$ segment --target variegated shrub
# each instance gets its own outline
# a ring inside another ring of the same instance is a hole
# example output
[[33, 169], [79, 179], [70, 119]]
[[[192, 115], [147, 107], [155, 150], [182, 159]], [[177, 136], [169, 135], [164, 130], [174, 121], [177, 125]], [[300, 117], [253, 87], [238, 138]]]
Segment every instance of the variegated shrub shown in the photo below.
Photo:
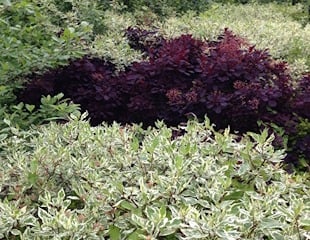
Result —
[[[157, 122], [157, 128], [142, 129], [137, 125], [122, 127], [117, 124], [90, 127], [89, 123], [72, 116], [72, 120], [64, 125], [52, 124], [25, 132], [12, 128], [13, 137], [1, 136], [0, 149], [0, 239], [7, 239], [250, 239], [310, 239], [310, 195], [309, 174], [301, 175], [289, 175], [280, 168], [284, 151], [275, 151], [271, 144], [273, 138], [268, 136], [266, 130], [260, 134], [251, 133], [238, 140], [227, 129], [222, 133], [214, 131], [208, 119], [201, 123], [191, 121], [177, 129], [169, 129], [162, 122]], [[182, 131], [184, 135], [176, 137], [176, 131]]]

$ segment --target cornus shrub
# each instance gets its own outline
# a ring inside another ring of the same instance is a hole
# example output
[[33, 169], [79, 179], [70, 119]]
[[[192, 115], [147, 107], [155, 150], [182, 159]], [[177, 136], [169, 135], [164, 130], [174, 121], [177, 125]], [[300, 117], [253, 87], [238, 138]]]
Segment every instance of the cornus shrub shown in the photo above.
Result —
[[[208, 46], [202, 41], [193, 39], [190, 35], [183, 35], [181, 37], [163, 42], [161, 47], [158, 50], [151, 47], [146, 51], [151, 53], [148, 60], [133, 64], [127, 72], [121, 76], [128, 89], [129, 97], [128, 109], [130, 121], [134, 122], [139, 121], [150, 123], [159, 118], [164, 120], [170, 124], [175, 124], [186, 120], [185, 114], [194, 110], [185, 105], [194, 103], [196, 96], [190, 96], [195, 79], [201, 74], [202, 70], [200, 62], [205, 56], [204, 51]], [[188, 102], [184, 101], [187, 96]]]
[[287, 173], [280, 167], [284, 154], [283, 150], [275, 150], [271, 144], [273, 138], [265, 131], [260, 134], [249, 133], [237, 141], [235, 136], [227, 129], [221, 133], [215, 131], [207, 118], [201, 124], [196, 121], [189, 121], [186, 126], [180, 127], [184, 134], [172, 140], [172, 130], [160, 122], [156, 122], [156, 128], [143, 129], [137, 125], [126, 127], [115, 124], [91, 127], [87, 121], [75, 117], [69, 123], [61, 125], [53, 123], [26, 132], [15, 130], [14, 135], [0, 141], [0, 233], [1, 239], [123, 239], [133, 240], [142, 239], [173, 239], [177, 240], [204, 239], [220, 240], [233, 239], [310, 239], [310, 204], [309, 200], [310, 182], [309, 174], [296, 175]]
[[[129, 112], [134, 112], [139, 116], [152, 119], [158, 117], [163, 119], [170, 124], [175, 124], [186, 119], [185, 115], [192, 112], [200, 118], [207, 114], [216, 125], [221, 128], [231, 125], [233, 129], [244, 132], [257, 129], [257, 121], [261, 119], [266, 120], [272, 118], [269, 108], [279, 112], [286, 107], [288, 96], [292, 96], [291, 78], [287, 71], [285, 63], [277, 63], [269, 55], [267, 51], [258, 50], [251, 46], [244, 40], [234, 35], [226, 29], [224, 34], [219, 37], [217, 41], [211, 42], [205, 42], [195, 39], [190, 35], [183, 35], [177, 38], [164, 42], [155, 55], [151, 54], [147, 61], [136, 63], [122, 76], [127, 84], [133, 86], [130, 91], [131, 97]], [[150, 116], [145, 113], [146, 109], [150, 110]], [[141, 99], [144, 99], [144, 109], [141, 103]], [[152, 46], [151, 49], [147, 48], [146, 52], [152, 52]]]
[[[27, 86], [20, 99], [24, 101], [34, 103], [41, 94], [54, 94], [62, 92], [76, 103], [80, 104], [83, 110], [88, 110], [92, 124], [96, 125], [103, 121], [126, 123], [141, 122], [146, 126], [153, 125], [157, 119], [162, 119], [169, 125], [176, 125], [187, 120], [189, 114], [193, 114], [202, 120], [206, 114], [219, 130], [228, 126], [242, 134], [248, 131], [259, 131], [260, 127], [256, 122], [263, 121], [270, 126], [276, 125], [283, 129], [287, 135], [296, 135], [299, 121], [298, 114], [306, 119], [310, 116], [302, 110], [307, 107], [308, 86], [309, 76], [306, 76], [294, 90], [291, 77], [284, 62], [277, 62], [269, 55], [267, 50], [259, 50], [249, 44], [246, 40], [235, 35], [227, 29], [220, 35], [216, 41], [204, 41], [195, 39], [190, 35], [185, 35], [172, 39], [164, 39], [155, 31], [148, 31], [129, 27], [124, 34], [128, 37], [130, 46], [145, 53], [145, 59], [128, 66], [126, 70], [114, 75], [114, 64], [98, 59], [84, 58], [73, 62], [67, 67], [49, 72], [42, 76], [37, 77]], [[274, 143], [283, 148], [283, 140], [279, 134]]]

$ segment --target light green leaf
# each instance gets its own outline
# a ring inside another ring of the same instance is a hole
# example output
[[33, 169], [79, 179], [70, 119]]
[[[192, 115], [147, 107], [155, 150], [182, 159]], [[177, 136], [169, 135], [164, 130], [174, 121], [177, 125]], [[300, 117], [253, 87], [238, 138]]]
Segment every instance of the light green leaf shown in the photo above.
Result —
[[147, 206], [145, 210], [145, 213], [148, 219], [153, 221], [158, 217], [158, 213], [157, 209], [153, 208], [155, 207]]
[[35, 173], [28, 173], [27, 179], [30, 184], [30, 185], [34, 185], [37, 181], [38, 179], [38, 175]]
[[0, 134], [0, 141], [1, 141], [5, 140], [8, 136], [8, 134]]
[[160, 228], [160, 236], [165, 236], [170, 235], [176, 232], [177, 229], [180, 228], [181, 222], [183, 222], [179, 219], [173, 219], [168, 221], [167, 221], [164, 226]]
[[160, 211], [160, 218], [162, 219], [166, 217], [166, 206], [162, 205], [160, 208], [159, 213]]
[[142, 228], [144, 228], [146, 226], [147, 222], [147, 220], [137, 215], [133, 214], [132, 214], [131, 218], [132, 222]]
[[21, 235], [21, 231], [17, 229], [14, 229], [10, 230], [10, 233], [15, 236], [17, 236]]
[[260, 225], [262, 229], [282, 229], [285, 225], [279, 221], [274, 219], [268, 218], [263, 218], [261, 221]]
[[113, 225], [112, 224], [109, 228], [109, 235], [111, 240], [117, 240], [121, 239], [121, 235], [120, 230], [119, 228]]
[[179, 155], [176, 155], [175, 158], [175, 167], [178, 168], [176, 169], [180, 171], [182, 169], [183, 165], [183, 157]]
[[30, 215], [26, 215], [23, 219], [22, 217], [22, 220], [21, 220], [24, 225], [31, 226], [35, 226], [37, 222], [37, 220], [34, 216]]
[[37, 161], [39, 160], [34, 159], [36, 160], [32, 160], [30, 164], [30, 171], [34, 173], [35, 172], [37, 171], [39, 162]]
[[11, 121], [8, 119], [3, 119], [3, 121], [6, 125], [10, 126], [11, 125]]
[[133, 204], [128, 201], [124, 200], [122, 200], [120, 204], [121, 207], [128, 210], [133, 211], [137, 208], [133, 205]]
[[224, 197], [224, 200], [238, 200], [242, 198], [244, 194], [244, 191], [239, 191], [236, 189], [235, 191], [229, 194]]
[[310, 219], [301, 219], [300, 222], [300, 226], [307, 230], [308, 231], [310, 231]]
[[65, 193], [64, 189], [62, 189], [58, 192], [57, 196], [57, 200], [59, 201], [63, 201], [65, 198]]
[[35, 106], [36, 105], [32, 105], [26, 104], [25, 106], [26, 108], [30, 113], [34, 110]]
[[131, 144], [132, 150], [134, 151], [138, 151], [139, 147], [139, 142], [138, 138], [134, 137], [133, 138]]
[[141, 239], [141, 235], [145, 234], [144, 233], [144, 231], [140, 229], [139, 229], [135, 231], [128, 236], [128, 240], [134, 240]]
[[287, 239], [283, 236], [284, 235], [280, 233], [282, 232], [271, 232], [271, 234], [270, 234], [272, 237], [272, 239], [277, 240], [284, 240]]

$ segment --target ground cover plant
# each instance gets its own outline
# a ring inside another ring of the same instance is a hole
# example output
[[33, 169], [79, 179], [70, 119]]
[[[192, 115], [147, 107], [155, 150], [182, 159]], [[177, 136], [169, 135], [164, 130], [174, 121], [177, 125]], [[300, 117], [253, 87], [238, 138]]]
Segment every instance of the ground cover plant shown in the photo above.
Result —
[[[298, 134], [298, 126], [303, 119], [309, 121], [309, 103], [308, 99], [309, 91], [309, 76], [305, 76], [296, 87], [284, 61], [275, 61], [266, 50], [258, 50], [244, 39], [237, 36], [227, 29], [220, 35], [216, 41], [204, 41], [195, 39], [190, 35], [184, 35], [170, 40], [158, 35], [155, 31], [148, 31], [137, 28], [128, 28], [126, 34], [132, 47], [143, 52], [146, 59], [128, 66], [125, 71], [115, 73], [115, 65], [107, 61], [88, 57], [72, 62], [69, 66], [49, 72], [32, 80], [19, 97], [20, 100], [30, 104], [38, 105], [42, 95], [63, 93], [68, 98], [81, 105], [82, 110], [88, 110], [92, 125], [97, 125], [103, 121], [110, 122], [116, 121], [120, 123], [142, 123], [146, 126], [153, 125], [157, 119], [164, 120], [169, 126], [175, 126], [188, 119], [188, 114], [193, 114], [202, 120], [206, 114], [216, 126], [218, 130], [230, 126], [233, 131], [237, 131], [241, 134], [250, 131], [258, 132], [261, 128], [257, 121], [262, 121], [270, 127], [276, 126], [282, 128], [283, 136], [276, 132], [277, 138], [274, 144], [278, 147], [288, 147], [291, 151], [286, 160], [289, 163], [298, 165], [301, 158], [305, 169], [309, 167], [309, 154], [307, 149], [309, 128], [302, 129], [307, 133], [302, 135]], [[287, 144], [284, 140], [285, 136], [289, 137]]]
[[14, 136], [0, 140], [1, 155], [0, 196], [0, 236], [4, 239], [142, 239], [309, 239], [310, 222], [309, 175], [290, 175], [281, 168], [284, 150], [276, 151], [272, 146], [273, 137], [268, 137], [267, 130], [260, 134], [250, 133], [240, 140], [227, 129], [222, 133], [215, 131], [208, 119], [201, 123], [193, 120], [178, 129], [184, 131], [184, 135], [173, 139], [173, 130], [158, 121], [156, 127], [144, 130], [138, 125], [123, 127], [118, 124], [91, 127], [87, 121], [73, 115], [69, 123], [60, 125], [54, 123], [25, 132], [12, 128]]

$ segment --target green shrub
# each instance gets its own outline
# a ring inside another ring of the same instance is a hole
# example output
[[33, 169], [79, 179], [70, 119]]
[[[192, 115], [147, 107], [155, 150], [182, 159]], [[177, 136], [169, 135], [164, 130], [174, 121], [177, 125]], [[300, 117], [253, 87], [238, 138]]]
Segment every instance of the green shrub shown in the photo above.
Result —
[[81, 39], [87, 39], [91, 29], [87, 23], [82, 23], [78, 26], [64, 26], [62, 35], [56, 36], [61, 29], [57, 26], [51, 23], [52, 16], [46, 15], [43, 7], [30, 1], [15, 1], [9, 6], [0, 5], [0, 9], [1, 15], [0, 20], [0, 29], [1, 33], [0, 40], [0, 52], [2, 59], [1, 63], [2, 67], [0, 73], [1, 84], [9, 82], [19, 76], [51, 67], [67, 63], [70, 58], [78, 57], [84, 54], [83, 46], [76, 46], [81, 43]]
[[11, 129], [28, 129], [34, 125], [38, 125], [52, 121], [64, 121], [68, 120], [68, 116], [73, 113], [77, 113], [79, 110], [79, 106], [73, 103], [69, 103], [68, 99], [63, 99], [64, 95], [61, 93], [57, 95], [52, 97], [50, 96], [42, 97], [40, 106], [37, 108], [33, 105], [28, 104], [20, 103], [16, 105], [8, 106], [4, 106], [0, 108], [0, 134], [4, 134], [6, 136], [12, 132]]
[[123, 14], [119, 14], [114, 11], [106, 11], [103, 21], [107, 28], [104, 34], [99, 34], [95, 36], [94, 40], [90, 46], [89, 50], [91, 55], [100, 57], [115, 64], [118, 70], [122, 70], [133, 62], [142, 60], [142, 54], [139, 52], [134, 50], [129, 46], [127, 38], [125, 36], [125, 30], [130, 26], [137, 24], [136, 19], [130, 14], [125, 13]]
[[[291, 17], [296, 20], [302, 23], [302, 24], [306, 24], [310, 22], [310, 4], [309, 0], [214, 0], [211, 2], [215, 2], [223, 4], [247, 4], [251, 3], [264, 4], [271, 4], [269, 3], [275, 4], [278, 8], [278, 9], [284, 13], [289, 17]], [[295, 7], [291, 9], [291, 6], [297, 6], [297, 12]]]
[[153, 12], [160, 16], [166, 16], [170, 15], [174, 13], [179, 14], [189, 11], [201, 12], [205, 10], [208, 6], [209, 2], [205, 0], [198, 0], [194, 1], [188, 0], [161, 0], [157, 1], [147, 0], [118, 0], [117, 2], [125, 6], [125, 10], [133, 12], [145, 9], [146, 6], [149, 9]]
[[109, 9], [110, 5], [108, 0], [92, 0], [94, 1], [86, 0], [70, 0], [66, 1], [56, 0], [41, 0], [37, 1], [33, 1], [37, 4], [40, 4], [42, 7], [42, 11], [48, 16], [52, 16], [51, 21], [54, 25], [61, 27], [73, 26], [77, 26], [83, 22], [86, 22], [92, 26], [92, 35], [101, 34], [105, 32], [106, 26], [103, 20], [105, 15], [105, 11]]
[[0, 67], [0, 109], [4, 109], [11, 108], [11, 105], [16, 103], [14, 93], [21, 86], [24, 81], [24, 76], [35, 72], [36, 73], [49, 68], [66, 64], [69, 59], [80, 57], [86, 53], [85, 47], [81, 42], [88, 39], [91, 28], [88, 23], [84, 22], [79, 25], [63, 25], [63, 34], [57, 35], [61, 28], [53, 24], [51, 20], [54, 16], [46, 14], [46, 8], [38, 2], [27, 0], [22, 1], [6, 1], [0, 4], [0, 54], [1, 58]]
[[124, 28], [134, 20], [129, 14], [120, 15], [110, 11], [105, 11], [101, 8], [96, 7], [99, 2], [79, 1], [67, 1], [63, 3], [55, 0], [41, 1], [23, 0], [25, 1], [9, 1], [0, 4], [0, 53], [1, 57], [0, 66], [0, 126], [6, 128], [7, 124], [2, 120], [7, 119], [16, 127], [27, 128], [33, 124], [42, 124], [46, 118], [65, 117], [65, 114], [72, 112], [76, 108], [75, 104], [66, 106], [63, 112], [58, 108], [66, 102], [48, 102], [49, 113], [46, 105], [43, 106], [45, 113], [41, 109], [37, 111], [29, 111], [25, 105], [17, 102], [15, 95], [30, 75], [34, 73], [38, 74], [51, 68], [59, 67], [68, 63], [70, 59], [78, 58], [88, 53], [93, 53], [97, 55], [103, 55], [116, 64], [119, 69], [139, 59], [140, 54], [130, 49], [123, 33]]
[[[178, 36], [185, 33], [191, 33], [196, 37], [208, 39], [215, 39], [222, 30], [227, 27], [235, 33], [248, 39], [251, 43], [256, 45], [257, 48], [264, 49], [268, 48], [273, 57], [286, 60], [291, 64], [298, 60], [298, 65], [304, 62], [306, 66], [297, 66], [304, 69], [310, 66], [310, 25], [308, 24], [305, 26], [289, 17], [281, 11], [279, 6], [272, 4], [259, 5], [257, 4], [235, 5], [218, 5], [214, 4], [206, 11], [198, 16], [190, 13], [178, 18], [174, 17], [168, 18], [161, 26], [161, 31], [168, 36]], [[290, 11], [294, 11], [298, 6], [287, 7]]]
[[228, 129], [221, 133], [215, 132], [207, 119], [202, 124], [193, 121], [178, 129], [186, 132], [183, 136], [172, 139], [172, 130], [158, 122], [157, 127], [143, 130], [137, 125], [122, 127], [116, 124], [109, 126], [90, 127], [89, 123], [75, 118], [65, 125], [51, 124], [32, 131], [15, 131], [15, 135], [0, 141], [0, 223], [0, 234], [3, 239], [131, 239], [309, 239], [310, 222], [309, 175], [289, 175], [280, 168], [281, 162], [284, 156], [282, 151], [275, 151], [271, 145], [273, 138], [267, 136], [267, 130], [260, 134], [250, 133], [238, 142]]
[[[128, 63], [123, 58], [133, 61], [138, 54], [132, 53], [128, 48], [125, 41], [122, 36], [125, 29], [130, 25], [134, 25], [134, 18], [129, 14], [119, 15], [112, 11], [105, 11], [105, 5], [100, 1], [67, 1], [63, 3], [56, 0], [40, 1], [25, 0], [23, 1], [8, 1], [8, 5], [0, 4], [0, 29], [1, 33], [0, 40], [0, 54], [2, 58], [0, 72], [0, 87], [5, 88], [7, 92], [11, 87], [20, 78], [19, 82], [23, 82], [25, 75], [35, 72], [40, 72], [49, 68], [67, 64], [70, 59], [78, 58], [88, 53], [94, 53], [97, 55], [106, 55], [107, 58], [120, 59], [120, 65]], [[72, 7], [66, 8], [68, 4]], [[14, 89], [19, 86], [13, 86]], [[5, 98], [4, 102], [8, 102]]]

